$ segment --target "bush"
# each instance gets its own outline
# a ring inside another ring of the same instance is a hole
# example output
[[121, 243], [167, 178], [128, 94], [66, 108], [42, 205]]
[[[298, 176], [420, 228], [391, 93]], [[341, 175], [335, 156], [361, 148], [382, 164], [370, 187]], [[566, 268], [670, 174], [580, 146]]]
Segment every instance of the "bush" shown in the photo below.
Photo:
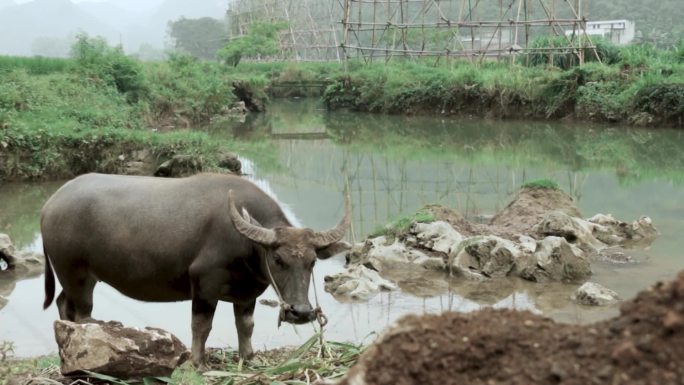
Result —
[[107, 84], [115, 87], [120, 93], [125, 94], [128, 100], [133, 103], [141, 99], [147, 91], [140, 63], [134, 59], [125, 55], [121, 47], [113, 48], [108, 46], [107, 42], [102, 38], [91, 38], [86, 34], [79, 34], [72, 48], [72, 56], [76, 63], [77, 69], [87, 76], [101, 80]]

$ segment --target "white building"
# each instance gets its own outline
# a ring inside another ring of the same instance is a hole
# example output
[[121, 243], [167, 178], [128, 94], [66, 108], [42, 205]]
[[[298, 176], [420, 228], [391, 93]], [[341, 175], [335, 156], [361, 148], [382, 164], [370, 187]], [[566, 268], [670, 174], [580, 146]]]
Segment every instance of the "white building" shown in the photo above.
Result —
[[[586, 23], [586, 31], [589, 36], [599, 36], [607, 39], [618, 45], [624, 45], [629, 43], [635, 38], [635, 26], [634, 22], [627, 20], [609, 20], [605, 21], [591, 21]], [[566, 35], [570, 35], [574, 32], [571, 30], [566, 31]]]

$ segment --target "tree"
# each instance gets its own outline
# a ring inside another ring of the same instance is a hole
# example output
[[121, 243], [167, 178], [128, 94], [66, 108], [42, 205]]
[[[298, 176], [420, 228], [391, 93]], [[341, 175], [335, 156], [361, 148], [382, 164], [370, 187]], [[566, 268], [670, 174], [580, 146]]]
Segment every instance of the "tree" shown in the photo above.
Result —
[[259, 58], [266, 56], [273, 55], [279, 52], [279, 31], [287, 28], [287, 24], [283, 22], [269, 23], [252, 23], [247, 33], [232, 40], [218, 52], [217, 56], [227, 64], [237, 66], [243, 57]]
[[204, 17], [197, 19], [190, 19], [182, 18], [178, 20], [169, 22], [168, 27], [170, 37], [174, 39], [175, 43], [175, 48], [198, 58], [205, 59], [214, 59], [218, 50], [223, 46], [227, 34], [225, 25], [222, 21], [208, 17]]

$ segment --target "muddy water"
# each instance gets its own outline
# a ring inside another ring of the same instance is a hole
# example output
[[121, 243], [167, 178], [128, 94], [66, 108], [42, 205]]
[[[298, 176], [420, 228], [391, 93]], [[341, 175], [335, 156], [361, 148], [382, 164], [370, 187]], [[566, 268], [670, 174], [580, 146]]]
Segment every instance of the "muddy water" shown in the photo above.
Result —
[[[354, 219], [350, 239], [358, 240], [378, 227], [429, 202], [449, 205], [474, 218], [491, 214], [503, 207], [523, 182], [539, 178], [552, 178], [574, 197], [585, 217], [600, 212], [630, 220], [649, 214], [663, 235], [648, 249], [634, 252], [640, 264], [617, 266], [595, 263], [593, 280], [617, 291], [625, 299], [657, 280], [668, 279], [684, 266], [681, 238], [684, 228], [684, 139], [681, 133], [664, 130], [655, 131], [523, 122], [498, 122], [391, 117], [344, 113], [326, 114], [318, 103], [307, 101], [276, 101], [269, 113], [233, 127], [213, 127], [213, 135], [271, 142], [262, 155], [245, 161], [245, 169], [265, 188], [271, 190], [301, 224], [320, 230], [336, 224], [343, 212], [342, 192], [346, 185], [353, 191]], [[575, 285], [527, 283], [516, 279], [480, 284], [465, 283], [436, 274], [428, 276], [411, 271], [395, 272], [402, 291], [381, 294], [365, 303], [341, 303], [322, 291], [324, 276], [343, 269], [343, 261], [339, 258], [318, 263], [314, 272], [319, 299], [330, 320], [327, 335], [329, 339], [362, 342], [403, 314], [451, 310], [470, 311], [486, 306], [528, 309], [568, 323], [587, 323], [616, 314], [617, 307], [594, 309], [574, 305], [567, 300]], [[54, 306], [42, 312], [43, 277], [14, 282], [0, 281], [0, 294], [10, 300], [0, 310], [0, 340], [12, 340], [20, 357], [56, 351], [51, 326], [58, 313]], [[100, 319], [115, 319], [132, 326], [156, 326], [172, 331], [188, 344], [190, 340], [190, 302], [155, 304], [130, 300], [104, 284], [96, 287], [93, 316]], [[43, 203], [62, 183], [0, 185], [0, 232], [8, 233], [20, 247], [41, 250], [37, 216]], [[254, 348], [298, 344], [309, 338], [312, 326], [276, 326], [277, 310], [257, 304]], [[208, 345], [237, 347], [237, 340], [230, 304], [220, 304]], [[261, 297], [275, 299], [272, 290]]]

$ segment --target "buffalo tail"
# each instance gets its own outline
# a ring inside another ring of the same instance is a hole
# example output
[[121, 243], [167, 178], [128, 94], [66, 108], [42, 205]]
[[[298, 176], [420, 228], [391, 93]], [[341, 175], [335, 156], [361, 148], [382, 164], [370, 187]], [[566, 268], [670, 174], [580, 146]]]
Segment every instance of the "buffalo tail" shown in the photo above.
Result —
[[55, 292], [55, 280], [49, 257], [44, 247], [45, 263], [45, 299], [43, 305], [44, 310], [48, 308], [51, 304], [53, 300]]

